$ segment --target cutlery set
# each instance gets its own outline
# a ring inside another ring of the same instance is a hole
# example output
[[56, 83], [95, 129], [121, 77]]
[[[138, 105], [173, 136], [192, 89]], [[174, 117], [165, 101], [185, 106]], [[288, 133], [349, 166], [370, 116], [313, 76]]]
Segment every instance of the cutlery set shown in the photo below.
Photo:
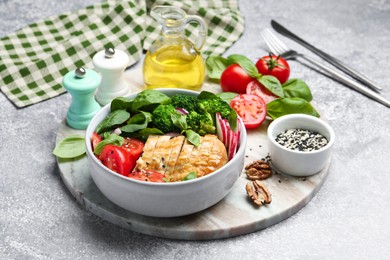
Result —
[[[308, 56], [291, 49], [284, 44], [271, 30], [267, 28], [262, 31], [261, 34], [266, 44], [271, 52], [288, 60], [304, 60], [318, 67], [330, 75], [335, 79], [349, 87], [374, 100], [390, 108], [390, 102], [378, 94], [382, 89], [366, 77], [365, 76], [346, 65], [344, 63], [319, 49], [297, 36], [275, 21], [271, 19], [271, 26], [279, 33], [295, 41], [308, 49], [320, 57], [334, 66], [337, 70], [330, 66], [328, 66]], [[352, 77], [351, 78], [341, 73], [341, 71]]]

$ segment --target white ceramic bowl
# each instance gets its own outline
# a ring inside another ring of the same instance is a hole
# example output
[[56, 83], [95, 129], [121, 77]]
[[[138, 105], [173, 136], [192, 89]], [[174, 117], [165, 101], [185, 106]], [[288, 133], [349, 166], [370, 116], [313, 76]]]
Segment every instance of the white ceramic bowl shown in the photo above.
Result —
[[[242, 171], [244, 166], [244, 160], [247, 138], [247, 134], [244, 126], [241, 122], [241, 131], [240, 146], [235, 157], [222, 167], [216, 171], [206, 176], [192, 180], [180, 182], [168, 183], [157, 183], [140, 181], [125, 177], [114, 172], [103, 165], [93, 154], [90, 140], [93, 132], [97, 126], [110, 112], [110, 103], [100, 110], [90, 122], [86, 131], [86, 140], [87, 158], [91, 175], [98, 188], [110, 201], [127, 210], [143, 215], [157, 217], [174, 217], [186, 215], [201, 211], [215, 204], [221, 200], [229, 193]], [[178, 89], [160, 89], [161, 92], [171, 96], [178, 93], [193, 95], [198, 95], [198, 92]], [[138, 93], [133, 93], [127, 97], [133, 97]]]
[[[273, 165], [279, 170], [287, 174], [295, 176], [310, 176], [322, 170], [330, 160], [331, 156], [331, 153], [335, 137], [334, 131], [325, 121], [313, 116], [301, 114], [291, 114], [275, 119], [269, 126], [267, 131], [269, 147], [269, 151]], [[311, 151], [297, 151], [284, 147], [275, 140], [277, 135], [289, 129], [293, 129], [294, 128], [303, 129], [318, 132], [327, 138], [328, 142], [325, 146], [317, 150]]]

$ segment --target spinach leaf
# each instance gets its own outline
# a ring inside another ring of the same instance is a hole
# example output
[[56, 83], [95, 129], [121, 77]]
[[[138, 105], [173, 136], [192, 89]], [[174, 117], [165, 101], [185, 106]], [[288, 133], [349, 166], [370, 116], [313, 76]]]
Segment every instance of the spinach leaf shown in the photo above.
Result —
[[171, 103], [171, 98], [168, 96], [156, 90], [152, 89], [146, 89], [141, 92], [137, 95], [133, 101], [131, 109], [132, 113], [133, 112], [140, 110], [147, 112], [152, 112], [158, 105], [163, 104], [167, 104]]
[[200, 144], [200, 135], [194, 131], [189, 129], [188, 129], [186, 130], [185, 131], [186, 137], [190, 143], [191, 143], [195, 146], [199, 146]]
[[267, 104], [267, 115], [271, 117], [273, 119], [275, 119], [284, 115], [298, 113], [306, 114], [311, 115], [318, 117], [320, 116], [319, 114], [312, 106], [307, 100], [301, 98], [295, 97], [291, 98], [281, 98], [274, 100]]
[[208, 99], [212, 99], [217, 98], [217, 95], [211, 92], [207, 91], [202, 91], [197, 97], [198, 100]]
[[118, 135], [114, 134], [110, 134], [106, 139], [104, 139], [97, 144], [94, 151], [93, 150], [94, 154], [99, 155], [102, 151], [105, 145], [111, 144], [115, 145], [120, 146], [123, 144], [124, 140], [124, 138]]
[[108, 137], [112, 132], [112, 130], [109, 131], [107, 131], [100, 134], [100, 135], [102, 138], [103, 139], [109, 138]]
[[141, 130], [147, 127], [148, 123], [152, 121], [152, 114], [148, 112], [140, 111], [141, 112], [137, 114], [130, 118], [125, 126], [123, 126], [120, 128], [122, 132], [135, 132], [139, 130]]
[[120, 109], [112, 112], [102, 121], [100, 122], [95, 131], [98, 133], [101, 133], [111, 129], [118, 125], [122, 124], [123, 123], [129, 119], [130, 115], [126, 110]]
[[208, 56], [205, 63], [206, 63], [206, 66], [208, 77], [213, 80], [219, 81], [223, 71], [224, 71], [229, 64], [227, 60], [227, 59], [224, 58], [220, 56]]
[[282, 85], [283, 90], [285, 97], [299, 97], [304, 99], [310, 102], [313, 98], [310, 90], [307, 84], [303, 81], [299, 79], [293, 78], [295, 79], [290, 79]]
[[264, 86], [270, 91], [279, 97], [284, 97], [284, 93], [281, 85], [279, 81], [276, 77], [269, 75], [264, 75], [262, 76], [257, 78], [260, 83]]
[[58, 143], [53, 151], [54, 155], [60, 158], [74, 158], [83, 155], [86, 151], [85, 142], [85, 138], [82, 136], [76, 135], [72, 135], [65, 138]]
[[130, 133], [126, 133], [126, 136], [128, 136], [136, 138], [142, 140], [143, 142], [147, 142], [146, 141], [150, 134], [151, 135], [162, 135], [165, 133], [160, 130], [156, 128], [145, 128], [141, 130], [136, 132]]
[[111, 106], [111, 111], [113, 111], [121, 109], [127, 110], [128, 108], [130, 111], [132, 106], [133, 100], [132, 98], [122, 97], [118, 97], [113, 100], [112, 99]]

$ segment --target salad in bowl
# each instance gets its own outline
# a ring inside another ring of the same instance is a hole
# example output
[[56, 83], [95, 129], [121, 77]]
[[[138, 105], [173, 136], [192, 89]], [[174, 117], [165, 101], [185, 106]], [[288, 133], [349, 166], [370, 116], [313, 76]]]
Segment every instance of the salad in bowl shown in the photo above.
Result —
[[212, 206], [226, 196], [241, 173], [244, 165], [244, 157], [247, 137], [245, 127], [229, 104], [216, 95], [207, 91], [199, 92], [177, 89], [168, 89], [154, 90], [150, 89], [115, 99], [101, 110], [91, 121], [86, 132], [87, 155], [91, 176], [102, 193], [114, 203], [128, 210], [145, 215], [159, 217], [181, 216], [197, 212]]

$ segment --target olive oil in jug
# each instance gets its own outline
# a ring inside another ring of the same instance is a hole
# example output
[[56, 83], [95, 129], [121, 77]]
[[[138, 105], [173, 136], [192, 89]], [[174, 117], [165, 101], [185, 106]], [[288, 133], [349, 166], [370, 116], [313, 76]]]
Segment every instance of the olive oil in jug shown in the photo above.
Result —
[[[162, 30], [159, 38], [153, 44], [146, 54], [143, 66], [143, 70], [144, 82], [148, 88], [181, 88], [195, 90], [199, 90], [204, 82], [206, 72], [204, 61], [201, 55], [200, 50], [204, 43], [207, 27], [203, 20], [200, 17], [187, 15], [184, 11], [179, 8], [168, 6], [157, 6], [152, 9], [151, 14], [154, 18], [162, 24]], [[200, 24], [198, 41], [195, 44], [184, 35], [184, 27], [190, 22], [196, 22]]]

